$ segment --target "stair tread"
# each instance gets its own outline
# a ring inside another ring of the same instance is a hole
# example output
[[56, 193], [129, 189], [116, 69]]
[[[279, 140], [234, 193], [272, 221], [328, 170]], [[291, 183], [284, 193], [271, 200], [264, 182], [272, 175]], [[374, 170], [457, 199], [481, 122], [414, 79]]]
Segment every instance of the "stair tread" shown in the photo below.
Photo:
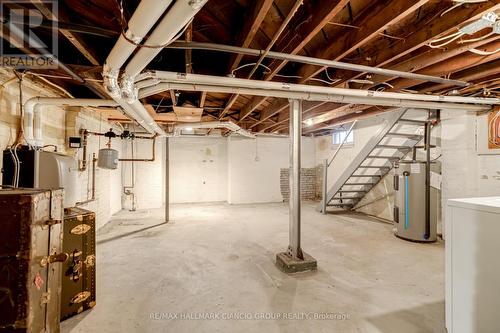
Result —
[[387, 159], [398, 160], [402, 157], [393, 156], [379, 155], [380, 156], [372, 155], [368, 155], [367, 158], [376, 159]]
[[391, 167], [387, 166], [360, 166], [357, 168], [372, 169], [391, 169]]
[[398, 123], [404, 123], [419, 124], [423, 125], [427, 123], [428, 123], [428, 121], [422, 120], [409, 119], [405, 118], [402, 118], [398, 120]]
[[377, 145], [376, 148], [391, 149], [396, 149], [401, 150], [403, 149], [408, 150], [412, 149], [412, 147], [403, 145], [388, 145], [380, 144], [382, 145]]
[[351, 204], [348, 204], [341, 203], [337, 204], [329, 204], [326, 206], [335, 207], [351, 207], [355, 205]]
[[365, 193], [368, 191], [364, 190], [340, 190], [336, 193]]
[[369, 178], [380, 177], [383, 175], [351, 175], [351, 177], [360, 178], [366, 178], [364, 177]]
[[424, 136], [423, 135], [408, 133], [404, 133], [390, 132], [386, 134], [386, 136], [397, 137], [412, 138], [423, 139]]

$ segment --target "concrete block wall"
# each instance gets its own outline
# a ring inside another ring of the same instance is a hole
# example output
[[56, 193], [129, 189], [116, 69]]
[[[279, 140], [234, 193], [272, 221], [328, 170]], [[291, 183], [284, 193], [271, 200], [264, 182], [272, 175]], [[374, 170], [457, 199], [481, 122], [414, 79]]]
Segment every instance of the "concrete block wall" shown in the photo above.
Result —
[[170, 139], [170, 200], [174, 203], [199, 202], [227, 202], [228, 178], [228, 139], [217, 136], [212, 137], [196, 138], [174, 138]]
[[[121, 162], [123, 186], [132, 187], [129, 189], [135, 196], [127, 195], [121, 190], [122, 204], [124, 209], [132, 209], [132, 201], [135, 197], [135, 205], [136, 209], [149, 209], [161, 207], [164, 203], [164, 183], [165, 181], [164, 162], [165, 138], [157, 138], [155, 141], [155, 160], [150, 162]], [[123, 140], [122, 143], [123, 158], [146, 159], [151, 159], [153, 155], [153, 141], [144, 139], [136, 139], [134, 140]]]
[[[270, 202], [283, 202], [283, 197], [281, 191], [280, 177], [281, 169], [289, 167], [289, 139], [285, 137], [259, 137], [255, 140], [251, 140], [238, 137], [229, 137], [228, 142], [228, 202], [232, 204], [240, 204]], [[301, 163], [303, 168], [311, 168], [315, 167], [315, 146], [314, 139], [304, 137], [302, 141], [302, 159]]]
[[[58, 152], [82, 159], [81, 150], [68, 149], [67, 137], [78, 134], [80, 128], [87, 128], [94, 131], [105, 131], [113, 125], [102, 119], [97, 111], [77, 108], [65, 108], [46, 106], [42, 108], [42, 116], [44, 144], [55, 144], [58, 148]], [[83, 207], [96, 212], [97, 223], [99, 227], [105, 224], [113, 214], [121, 209], [121, 200], [119, 192], [121, 188], [121, 170], [110, 171], [97, 168], [96, 175], [96, 196], [97, 200]], [[2, 150], [13, 144], [16, 138], [20, 125], [19, 88], [17, 81], [12, 81], [12, 83], [0, 86], [0, 146]], [[35, 96], [54, 97], [60, 97], [64, 95], [59, 91], [49, 87], [42, 86], [30, 81], [29, 76], [25, 76], [23, 83], [23, 103], [30, 98]], [[89, 163], [89, 167], [86, 172], [78, 173], [78, 188], [75, 189], [82, 201], [90, 197], [91, 163]], [[88, 155], [90, 161], [93, 152], [97, 153], [98, 149], [104, 147], [104, 140], [92, 137], [89, 140]], [[15, 77], [13, 72], [4, 68], [0, 68], [0, 83], [3, 83]], [[119, 145], [114, 144], [113, 148], [121, 150]], [[0, 158], [0, 167], [2, 162]]]
[[478, 144], [487, 144], [484, 142], [478, 142], [477, 124], [481, 121], [487, 121], [484, 116], [477, 116], [473, 113], [467, 112], [443, 110], [441, 114], [442, 120], [442, 133], [441, 137], [442, 151], [442, 171], [443, 175], [442, 196], [443, 230], [446, 219], [446, 205], [448, 199], [471, 197], [496, 196], [500, 196], [500, 152], [496, 154], [486, 155], [478, 153]]
[[[255, 140], [234, 136], [227, 138], [216, 136], [194, 138], [186, 137], [169, 139], [170, 153], [170, 203], [212, 202], [228, 202], [232, 204], [238, 204], [274, 202], [283, 202], [280, 186], [280, 170], [289, 165], [289, 139], [280, 137], [260, 137]], [[137, 209], [147, 209], [161, 206], [164, 201], [163, 195], [164, 177], [164, 139], [157, 142], [156, 163], [135, 163], [136, 182], [133, 190], [137, 201]], [[305, 168], [315, 168], [315, 148], [314, 139], [303, 138], [303, 158], [302, 163]], [[124, 185], [131, 185], [131, 163], [122, 165]], [[145, 156], [150, 154], [150, 147], [136, 147], [136, 151]], [[131, 197], [123, 196], [123, 206], [126, 210], [131, 208]], [[130, 157], [130, 143], [123, 142], [123, 155]]]
[[[300, 187], [301, 193], [301, 200], [308, 200], [313, 201], [319, 199], [317, 193], [318, 193], [317, 184], [318, 186], [317, 177], [317, 168], [302, 168], [301, 171]], [[289, 175], [289, 168], [282, 168], [280, 172], [280, 185], [281, 193], [283, 197], [283, 201], [287, 202], [290, 196]]]

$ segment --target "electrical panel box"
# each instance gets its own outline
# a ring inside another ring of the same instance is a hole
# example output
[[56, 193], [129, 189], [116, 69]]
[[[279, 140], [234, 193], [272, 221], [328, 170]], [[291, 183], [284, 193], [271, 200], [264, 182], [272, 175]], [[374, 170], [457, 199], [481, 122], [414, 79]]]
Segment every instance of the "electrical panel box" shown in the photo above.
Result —
[[80, 137], [69, 137], [69, 147], [72, 148], [82, 148], [82, 138]]

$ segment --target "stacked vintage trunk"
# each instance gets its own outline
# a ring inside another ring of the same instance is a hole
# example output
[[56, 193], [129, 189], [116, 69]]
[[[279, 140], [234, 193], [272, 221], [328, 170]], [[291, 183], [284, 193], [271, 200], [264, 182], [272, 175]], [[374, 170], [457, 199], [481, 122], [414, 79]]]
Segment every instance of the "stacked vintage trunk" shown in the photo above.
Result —
[[59, 332], [59, 321], [65, 319], [93, 307], [95, 302], [95, 213], [77, 208], [71, 208], [63, 212], [63, 190], [12, 189], [0, 191], [0, 219], [1, 223], [0, 242], [0, 332]]
[[0, 242], [0, 332], [59, 332], [61, 283], [61, 265], [68, 257], [62, 250], [63, 190], [48, 191], [42, 190], [15, 190], [0, 190], [0, 219], [1, 223]]
[[64, 234], [63, 251], [69, 255], [69, 259], [64, 264], [62, 274], [61, 320], [63, 320], [93, 307], [96, 299], [95, 288], [95, 213], [79, 208], [70, 208], [66, 210], [64, 220]]

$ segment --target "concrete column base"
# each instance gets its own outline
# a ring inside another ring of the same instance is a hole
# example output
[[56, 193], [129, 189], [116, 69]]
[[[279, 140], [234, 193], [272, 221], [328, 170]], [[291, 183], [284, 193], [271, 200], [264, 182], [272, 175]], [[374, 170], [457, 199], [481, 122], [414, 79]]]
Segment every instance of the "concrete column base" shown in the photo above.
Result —
[[317, 261], [311, 256], [303, 252], [304, 259], [302, 260], [297, 258], [293, 258], [288, 252], [281, 252], [276, 255], [276, 264], [278, 268], [282, 271], [286, 273], [294, 273], [299, 272], [317, 270]]

